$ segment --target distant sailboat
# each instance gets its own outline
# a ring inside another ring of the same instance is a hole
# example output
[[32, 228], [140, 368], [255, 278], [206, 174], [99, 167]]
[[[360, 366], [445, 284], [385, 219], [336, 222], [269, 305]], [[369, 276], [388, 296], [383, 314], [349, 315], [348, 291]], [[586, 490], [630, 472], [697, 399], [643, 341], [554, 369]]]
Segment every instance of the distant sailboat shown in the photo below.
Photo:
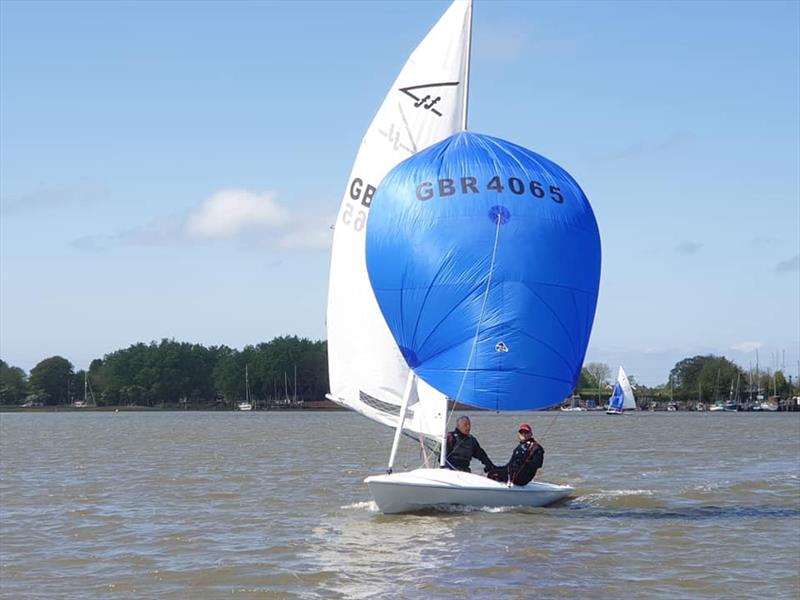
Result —
[[249, 382], [248, 366], [246, 364], [245, 371], [245, 401], [239, 402], [237, 406], [237, 410], [242, 411], [252, 411], [254, 407], [251, 397]]
[[83, 400], [77, 400], [73, 402], [73, 408], [84, 408], [90, 406], [96, 406], [96, 404], [94, 396], [88, 376], [88, 370], [84, 374], [84, 395]]
[[636, 404], [632, 388], [626, 375], [623, 368], [620, 365], [617, 379], [609, 403], [609, 407], [605, 414], [614, 415], [619, 415], [623, 414], [625, 410], [636, 410]]
[[564, 406], [560, 407], [560, 411], [565, 412], [582, 412], [586, 410], [579, 405], [580, 396], [573, 395], [571, 398], [570, 405], [568, 406]]
[[303, 403], [298, 404], [297, 393], [297, 367], [295, 363], [294, 367], [293, 384], [291, 396], [289, 390], [288, 375], [286, 371], [284, 371], [284, 395], [283, 404], [290, 406], [298, 406]]

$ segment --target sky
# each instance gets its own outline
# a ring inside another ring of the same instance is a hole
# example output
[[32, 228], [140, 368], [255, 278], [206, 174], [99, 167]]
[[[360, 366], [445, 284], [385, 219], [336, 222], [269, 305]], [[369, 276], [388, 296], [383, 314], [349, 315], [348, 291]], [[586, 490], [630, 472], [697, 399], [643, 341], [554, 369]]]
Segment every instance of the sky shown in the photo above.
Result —
[[[61, 354], [79, 369], [115, 350], [161, 338], [239, 348], [289, 334], [324, 340], [331, 229], [360, 140], [406, 58], [450, 4], [444, 1], [318, 2], [26, 2], [0, 1], [0, 358], [27, 371], [44, 358]], [[800, 354], [800, 2], [511, 2], [474, 0], [469, 128], [526, 146], [565, 167], [586, 192], [598, 219], [603, 252], [600, 294], [587, 359], [622, 366], [641, 383], [662, 385], [677, 360], [699, 354], [722, 354], [746, 368], [755, 363], [798, 377]]]

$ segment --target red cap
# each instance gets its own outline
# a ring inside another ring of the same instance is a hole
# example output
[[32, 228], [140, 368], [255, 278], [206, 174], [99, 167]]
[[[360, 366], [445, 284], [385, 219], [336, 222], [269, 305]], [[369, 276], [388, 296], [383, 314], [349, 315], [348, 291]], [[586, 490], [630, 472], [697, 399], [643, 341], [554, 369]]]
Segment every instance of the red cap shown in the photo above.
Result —
[[520, 433], [524, 432], [527, 433], [532, 434], [532, 429], [530, 425], [526, 423], [520, 425], [519, 430]]

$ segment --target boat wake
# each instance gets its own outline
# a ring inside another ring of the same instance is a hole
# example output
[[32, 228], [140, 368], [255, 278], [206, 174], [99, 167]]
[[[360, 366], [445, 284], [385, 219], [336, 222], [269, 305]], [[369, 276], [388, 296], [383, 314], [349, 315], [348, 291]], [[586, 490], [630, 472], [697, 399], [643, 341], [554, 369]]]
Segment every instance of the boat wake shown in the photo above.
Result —
[[502, 507], [478, 506], [456, 505], [445, 505], [430, 509], [430, 512], [441, 512], [454, 514], [480, 512], [491, 513], [501, 513], [510, 512], [524, 508], [510, 506]]
[[565, 504], [571, 508], [588, 508], [593, 507], [628, 509], [642, 508], [661, 508], [665, 506], [663, 502], [655, 497], [655, 491], [648, 489], [615, 489], [611, 490], [603, 490], [587, 491], [577, 494]]
[[340, 509], [347, 510], [365, 510], [368, 512], [379, 512], [377, 504], [373, 501], [362, 501], [360, 502], [356, 502], [346, 505], [341, 506]]

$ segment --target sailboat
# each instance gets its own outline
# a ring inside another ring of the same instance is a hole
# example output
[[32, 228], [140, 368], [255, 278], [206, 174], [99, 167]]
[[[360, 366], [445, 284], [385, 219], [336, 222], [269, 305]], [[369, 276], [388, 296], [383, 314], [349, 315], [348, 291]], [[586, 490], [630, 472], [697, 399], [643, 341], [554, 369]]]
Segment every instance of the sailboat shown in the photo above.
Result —
[[636, 410], [636, 403], [633, 391], [624, 369], [620, 365], [617, 379], [611, 396], [606, 414], [615, 415], [623, 414], [625, 410]]
[[[599, 240], [595, 218], [582, 191], [565, 171], [545, 158], [503, 140], [466, 132], [472, 13], [471, 1], [456, 0], [414, 51], [397, 78], [365, 134], [342, 201], [334, 230], [327, 313], [330, 399], [395, 430], [386, 473], [365, 478], [378, 508], [386, 514], [410, 512], [446, 505], [491, 506], [543, 506], [567, 497], [573, 487], [534, 481], [525, 486], [510, 486], [473, 473], [445, 469], [448, 401], [493, 410], [532, 410], [556, 405], [571, 392], [580, 373], [596, 306], [600, 267]], [[419, 442], [422, 466], [409, 472], [393, 472], [400, 439], [404, 435]]]
[[237, 410], [242, 411], [252, 411], [254, 408], [254, 403], [252, 402], [250, 390], [249, 381], [248, 365], [245, 365], [245, 401], [237, 403]]
[[585, 409], [579, 405], [580, 396], [572, 395], [570, 399], [570, 406], [561, 406], [559, 411], [566, 412], [582, 412], [587, 409]]
[[83, 400], [77, 400], [73, 402], [73, 408], [85, 408], [89, 406], [96, 406], [96, 402], [94, 396], [88, 376], [88, 370], [84, 374], [84, 393]]

